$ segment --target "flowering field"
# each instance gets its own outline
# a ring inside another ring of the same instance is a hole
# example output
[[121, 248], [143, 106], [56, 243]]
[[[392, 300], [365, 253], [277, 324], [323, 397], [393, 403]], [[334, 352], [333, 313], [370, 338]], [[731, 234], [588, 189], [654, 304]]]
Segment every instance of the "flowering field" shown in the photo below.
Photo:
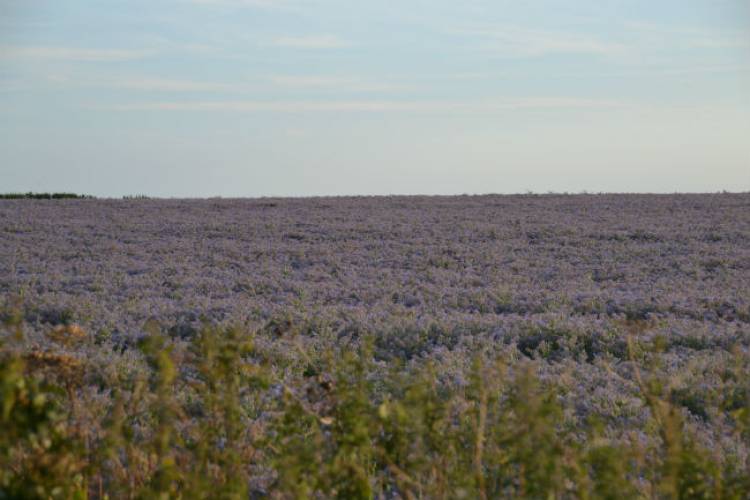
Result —
[[750, 409], [750, 195], [744, 194], [676, 195], [558, 195], [210, 200], [0, 200], [0, 305], [5, 325], [2, 343], [3, 425], [12, 430], [0, 439], [0, 496], [123, 498], [160, 495], [209, 498], [220, 490], [228, 497], [490, 498], [500, 496], [540, 498], [746, 498], [750, 490]]

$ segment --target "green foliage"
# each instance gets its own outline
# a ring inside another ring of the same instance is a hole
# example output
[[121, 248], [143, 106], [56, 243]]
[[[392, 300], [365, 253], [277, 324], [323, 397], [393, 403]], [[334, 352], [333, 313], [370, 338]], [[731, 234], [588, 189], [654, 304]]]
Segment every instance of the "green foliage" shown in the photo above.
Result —
[[330, 357], [324, 361], [330, 375], [317, 375], [304, 385], [305, 396], [300, 396], [295, 389], [285, 386], [282, 416], [275, 425], [273, 434], [278, 436], [273, 461], [279, 473], [278, 487], [295, 497], [305, 497], [316, 493], [339, 498], [369, 498], [372, 494], [369, 480], [374, 459], [373, 441], [375, 428], [371, 406], [372, 384], [367, 379], [367, 360], [370, 350], [366, 348], [367, 355], [345, 352], [339, 362]]
[[249, 423], [247, 403], [259, 403], [257, 399], [247, 401], [245, 397], [247, 392], [267, 386], [267, 376], [256, 366], [245, 362], [245, 357], [251, 355], [254, 349], [252, 339], [236, 328], [223, 331], [212, 328], [205, 328], [191, 345], [198, 376], [194, 386], [200, 406], [199, 424], [190, 446], [195, 457], [194, 470], [190, 480], [190, 492], [203, 491], [206, 498], [247, 498], [247, 493], [245, 464], [252, 459], [255, 450], [243, 448], [243, 444], [251, 440], [247, 434]]
[[[362, 336], [357, 347], [321, 350], [296, 338], [272, 336], [275, 348], [299, 351], [296, 363], [274, 363], [275, 353], [255, 335], [241, 329], [205, 327], [187, 343], [175, 341], [154, 327], [127, 368], [95, 377], [107, 397], [99, 407], [80, 405], [95, 364], [80, 360], [83, 377], [63, 376], [63, 342], [55, 342], [45, 353], [29, 352], [22, 338], [17, 314], [6, 314], [8, 334], [2, 339], [0, 365], [0, 498], [243, 498], [260, 495], [290, 498], [746, 498], [750, 492], [746, 457], [718, 457], [694, 438], [685, 407], [696, 412], [689, 392], [674, 390], [655, 368], [635, 368], [636, 391], [649, 411], [645, 440], [608, 439], [605, 419], [592, 415], [583, 429], [567, 421], [561, 381], [541, 381], [536, 374], [539, 361], [498, 359], [477, 352], [461, 383], [451, 382], [434, 362], [378, 361], [375, 342]], [[747, 356], [738, 351], [736, 364], [726, 367], [724, 399], [716, 403], [733, 422], [739, 439], [749, 440]], [[631, 352], [648, 353], [659, 347], [640, 345]], [[30, 370], [30, 362], [47, 362], [44, 369]], [[95, 338], [85, 340], [98, 348]]]
[[55, 387], [41, 385], [37, 379], [25, 375], [23, 362], [19, 357], [9, 356], [0, 361], [0, 397], [2, 403], [0, 421], [0, 498], [85, 498], [82, 458], [80, 444], [70, 433], [64, 417], [54, 397]]

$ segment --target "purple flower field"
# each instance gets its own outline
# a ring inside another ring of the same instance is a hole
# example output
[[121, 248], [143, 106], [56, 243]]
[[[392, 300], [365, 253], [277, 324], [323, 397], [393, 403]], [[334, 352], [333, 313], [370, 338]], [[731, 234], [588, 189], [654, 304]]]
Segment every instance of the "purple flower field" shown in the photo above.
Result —
[[[731, 427], [725, 402], [727, 367], [747, 357], [750, 346], [750, 194], [674, 195], [548, 195], [278, 199], [0, 201], [0, 291], [4, 307], [20, 306], [27, 345], [45, 346], [47, 332], [60, 325], [77, 324], [94, 341], [69, 353], [101, 365], [125, 363], [137, 340], [157, 330], [177, 345], [191, 340], [205, 325], [238, 326], [259, 333], [256, 343], [282, 357], [295, 358], [287, 343], [292, 337], [312, 350], [355, 345], [365, 334], [374, 336], [374, 359], [384, 369], [396, 363], [407, 366], [435, 362], [441, 381], [456, 388], [467, 384], [467, 371], [474, 352], [503, 357], [513, 363], [531, 363], [540, 378], [563, 384], [558, 396], [566, 422], [579, 429], [590, 415], [601, 417], [611, 438], [644, 431], [649, 411], [636, 394], [635, 366], [670, 380], [667, 393], [703, 445], [718, 454], [731, 454], [746, 462], [748, 450]], [[658, 352], [632, 352], [627, 341], [660, 346]]]
[[257, 324], [284, 312], [374, 328], [481, 325], [475, 336], [504, 341], [519, 325], [563, 322], [574, 329], [600, 333], [624, 318], [653, 319], [670, 339], [701, 337], [714, 344], [746, 330], [750, 316], [750, 195], [624, 195], [407, 197], [170, 201], [154, 200], [0, 201], [0, 291], [25, 296], [29, 324], [43, 326], [67, 309], [89, 330], [108, 329], [120, 337], [138, 336], [148, 318], [186, 333], [204, 318], [211, 322]]

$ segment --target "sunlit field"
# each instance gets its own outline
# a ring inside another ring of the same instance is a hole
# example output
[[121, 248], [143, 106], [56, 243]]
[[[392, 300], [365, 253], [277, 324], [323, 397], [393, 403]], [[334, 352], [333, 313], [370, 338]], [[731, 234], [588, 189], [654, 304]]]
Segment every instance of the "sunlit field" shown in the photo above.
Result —
[[528, 195], [504, 196], [289, 198], [176, 200], [124, 199], [0, 199], [0, 498], [737, 498], [750, 497], [750, 194], [660, 195]]

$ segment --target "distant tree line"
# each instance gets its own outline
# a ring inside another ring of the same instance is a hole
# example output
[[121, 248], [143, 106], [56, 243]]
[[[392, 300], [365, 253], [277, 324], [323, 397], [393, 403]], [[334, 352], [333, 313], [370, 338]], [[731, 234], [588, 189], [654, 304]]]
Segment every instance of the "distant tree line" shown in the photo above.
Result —
[[26, 193], [0, 193], [0, 199], [90, 199], [94, 197], [90, 195], [83, 195], [72, 193], [38, 193], [28, 192]]

